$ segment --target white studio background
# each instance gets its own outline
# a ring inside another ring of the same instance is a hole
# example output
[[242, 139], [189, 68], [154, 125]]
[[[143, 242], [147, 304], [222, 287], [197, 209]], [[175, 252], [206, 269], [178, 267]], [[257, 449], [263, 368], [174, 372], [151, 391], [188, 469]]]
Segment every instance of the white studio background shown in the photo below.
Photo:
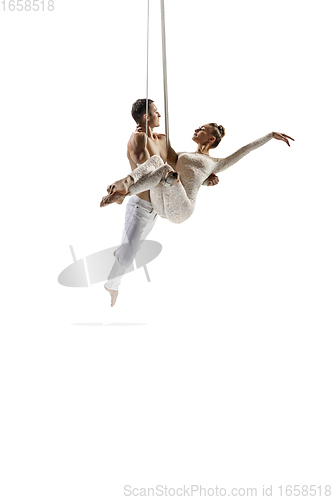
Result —
[[[54, 0], [54, 11], [0, 11], [2, 219], [2, 263], [3, 303], [1, 345], [2, 499], [123, 499], [124, 484], [146, 488], [160, 484], [172, 487], [194, 484], [210, 487], [258, 487], [273, 485], [276, 499], [279, 485], [332, 485], [332, 345], [332, 268], [331, 51], [332, 41], [329, 2], [236, 0], [232, 2], [166, 0], [167, 46], [171, 145], [178, 151], [193, 150], [192, 129], [213, 120], [226, 126], [226, 136], [213, 154], [221, 158], [274, 129], [296, 138], [290, 147], [274, 139], [219, 176], [219, 186], [201, 188], [194, 215], [181, 226], [159, 219], [149, 238], [163, 244], [162, 254], [148, 265], [150, 284], [141, 268], [124, 277], [116, 307], [112, 309], [102, 283], [82, 289], [60, 287], [56, 277], [71, 261], [70, 244], [79, 258], [120, 243], [126, 204], [98, 208], [107, 185], [129, 172], [125, 145], [135, 125], [130, 115], [132, 101], [145, 96], [146, 52], [146, 1], [134, 0], [122, 2], [74, 0]], [[159, 2], [151, 0], [150, 95], [164, 116], [160, 32]]]

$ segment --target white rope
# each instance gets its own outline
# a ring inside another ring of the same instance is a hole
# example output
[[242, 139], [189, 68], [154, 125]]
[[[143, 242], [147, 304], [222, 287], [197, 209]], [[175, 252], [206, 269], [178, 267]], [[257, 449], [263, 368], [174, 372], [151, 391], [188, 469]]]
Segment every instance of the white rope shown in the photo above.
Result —
[[149, 0], [148, 0], [147, 17], [147, 64], [146, 83], [146, 133], [148, 138], [148, 117], [149, 113], [148, 94], [149, 72], [149, 16], [149, 5], [150, 7]]
[[[164, 101], [165, 123], [165, 129], [167, 152], [169, 148], [169, 125], [168, 102], [167, 70], [166, 55], [166, 46], [165, 23], [165, 17], [164, 0], [161, 0], [161, 20], [162, 42], [162, 48], [163, 70], [164, 94]], [[146, 85], [146, 133], [148, 137], [148, 126], [149, 106], [148, 102], [149, 80], [149, 16], [149, 0], [148, 0], [147, 25], [147, 62]]]
[[168, 98], [167, 75], [166, 52], [166, 46], [165, 23], [165, 17], [164, 0], [161, 0], [161, 17], [162, 39], [162, 46], [163, 68], [164, 94], [164, 98], [165, 120], [165, 130], [166, 140], [167, 152], [169, 148], [169, 126], [168, 103]]

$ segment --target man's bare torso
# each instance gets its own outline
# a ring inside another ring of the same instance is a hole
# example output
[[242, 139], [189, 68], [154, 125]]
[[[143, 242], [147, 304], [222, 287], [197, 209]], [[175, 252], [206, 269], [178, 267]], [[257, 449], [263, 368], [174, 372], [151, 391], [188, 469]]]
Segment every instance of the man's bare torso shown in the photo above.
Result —
[[[166, 139], [165, 135], [153, 133], [151, 137], [147, 137], [146, 147], [145, 148], [140, 163], [143, 163], [148, 160], [150, 156], [156, 155], [160, 156], [165, 163], [167, 160], [167, 154]], [[137, 168], [137, 164], [132, 157], [133, 155], [131, 148], [131, 140], [135, 134], [132, 134], [127, 147], [127, 156], [131, 166], [132, 171]], [[137, 196], [146, 201], [150, 201], [150, 194], [149, 190], [141, 193], [140, 192]]]

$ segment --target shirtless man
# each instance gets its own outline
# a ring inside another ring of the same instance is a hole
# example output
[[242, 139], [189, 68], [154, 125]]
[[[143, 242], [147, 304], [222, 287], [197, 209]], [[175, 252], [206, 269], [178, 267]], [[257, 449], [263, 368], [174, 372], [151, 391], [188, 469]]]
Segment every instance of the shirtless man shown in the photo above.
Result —
[[[105, 289], [111, 294], [111, 308], [115, 305], [118, 296], [118, 292], [121, 279], [126, 270], [132, 263], [136, 254], [138, 251], [142, 242], [151, 231], [156, 221], [157, 215], [151, 203], [149, 190], [130, 197], [126, 207], [125, 224], [121, 245], [115, 253], [116, 260], [108, 277], [108, 281], [104, 285]], [[146, 128], [146, 99], [139, 99], [132, 105], [132, 116], [137, 124], [137, 130], [131, 135], [127, 147], [127, 157], [130, 163], [132, 171], [136, 168], [138, 164], [144, 163], [150, 157], [154, 155], [160, 156], [164, 162], [168, 163], [174, 168], [177, 159], [177, 155], [171, 147], [167, 150], [165, 135], [154, 133], [154, 128], [159, 127], [161, 116], [154, 102], [149, 99], [148, 134], [143, 132]], [[204, 184], [211, 186], [218, 183], [218, 177], [212, 174]], [[119, 202], [122, 202], [121, 190], [118, 189], [120, 196]], [[101, 206], [103, 206], [103, 200], [107, 200], [108, 196], [105, 196], [102, 201]], [[111, 186], [108, 186], [109, 193]]]

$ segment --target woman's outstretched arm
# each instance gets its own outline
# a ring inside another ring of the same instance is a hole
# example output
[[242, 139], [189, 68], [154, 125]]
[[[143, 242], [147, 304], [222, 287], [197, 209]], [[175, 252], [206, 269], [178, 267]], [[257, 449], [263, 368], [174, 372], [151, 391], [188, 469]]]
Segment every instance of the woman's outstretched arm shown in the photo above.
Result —
[[218, 161], [214, 170], [215, 173], [221, 172], [233, 165], [249, 153], [260, 147], [265, 144], [273, 138], [284, 141], [290, 146], [288, 139], [295, 140], [285, 134], [275, 132], [271, 132], [263, 137], [254, 141], [247, 145], [243, 147], [231, 155], [226, 158], [222, 159]]

